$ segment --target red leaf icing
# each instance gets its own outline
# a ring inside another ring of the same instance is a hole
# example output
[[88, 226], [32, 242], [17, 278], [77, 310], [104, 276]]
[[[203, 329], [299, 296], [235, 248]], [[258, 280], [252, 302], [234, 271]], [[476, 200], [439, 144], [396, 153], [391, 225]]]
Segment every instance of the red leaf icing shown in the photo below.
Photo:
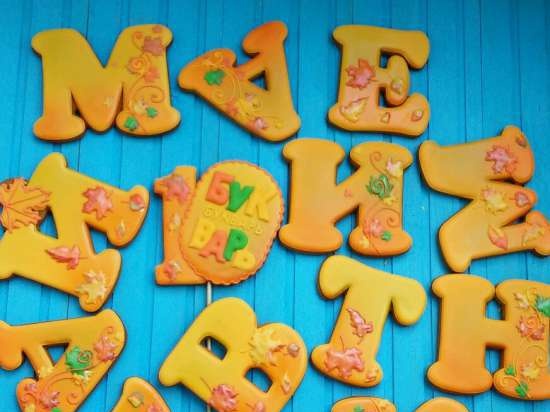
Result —
[[364, 369], [364, 363], [361, 357], [362, 353], [358, 348], [353, 347], [346, 349], [342, 352], [330, 348], [326, 353], [325, 366], [328, 372], [337, 369], [341, 377], [346, 378], [351, 377], [351, 371], [355, 370], [361, 373]]
[[107, 213], [113, 209], [113, 205], [110, 197], [111, 195], [102, 187], [98, 186], [97, 188], [87, 190], [82, 194], [88, 199], [83, 207], [83, 212], [89, 214], [95, 212], [96, 214], [96, 218], [100, 220], [105, 217]]
[[161, 184], [167, 189], [166, 194], [167, 200], [172, 200], [176, 199], [180, 204], [186, 201], [190, 193], [189, 187], [182, 176], [173, 174], [163, 179]]
[[351, 325], [354, 330], [353, 334], [361, 338], [367, 334], [373, 332], [373, 321], [366, 322], [359, 312], [351, 308], [347, 308], [350, 318]]
[[64, 246], [52, 248], [45, 251], [55, 260], [60, 263], [67, 263], [67, 269], [71, 270], [76, 268], [78, 266], [80, 258], [80, 251], [76, 245], [71, 248]]
[[211, 397], [208, 401], [208, 404], [213, 408], [219, 412], [235, 412], [237, 409], [237, 400], [236, 398], [238, 395], [230, 385], [222, 384], [212, 389]]
[[350, 78], [346, 84], [348, 86], [355, 88], [364, 89], [374, 77], [375, 73], [373, 69], [367, 60], [359, 58], [358, 61], [358, 65], [356, 66], [351, 65], [346, 68], [347, 73]]
[[505, 171], [512, 174], [516, 167], [517, 160], [515, 156], [506, 148], [498, 145], [494, 145], [486, 154], [485, 160], [493, 161], [493, 171], [496, 173], [502, 173]]

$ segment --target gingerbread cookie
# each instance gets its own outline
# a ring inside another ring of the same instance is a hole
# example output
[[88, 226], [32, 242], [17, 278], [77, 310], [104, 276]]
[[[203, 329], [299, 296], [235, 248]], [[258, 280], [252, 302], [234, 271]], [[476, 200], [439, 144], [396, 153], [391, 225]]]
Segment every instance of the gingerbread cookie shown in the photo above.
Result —
[[[529, 212], [535, 204], [537, 199], [535, 192], [523, 186], [532, 177], [534, 170], [534, 159], [532, 151], [526, 138], [517, 127], [507, 126], [499, 136], [465, 144], [443, 147], [432, 141], [423, 142], [419, 152], [421, 169], [428, 185], [435, 190], [472, 201], [458, 213], [442, 225], [439, 234], [439, 240], [443, 255], [450, 268], [456, 272], [465, 272], [473, 259], [505, 254], [526, 250], [533, 250], [543, 255], [550, 255], [550, 233], [548, 221], [540, 212]], [[519, 223], [513, 223], [524, 216], [526, 221]]]
[[191, 167], [179, 167], [170, 175], [158, 180], [155, 185], [155, 191], [163, 196], [164, 212], [163, 223], [165, 246], [165, 262], [157, 268], [157, 281], [162, 284], [194, 284], [208, 281], [217, 284], [230, 284], [237, 283], [256, 273], [264, 263], [282, 219], [284, 211], [284, 203], [279, 186], [268, 173], [254, 165], [239, 161], [227, 161], [216, 164], [206, 171], [195, 186], [195, 169]]
[[[170, 386], [181, 383], [206, 402], [213, 410], [239, 412], [262, 411], [279, 412], [292, 396], [300, 384], [307, 368], [307, 355], [306, 348], [300, 336], [288, 326], [276, 323], [268, 324], [258, 327], [256, 317], [253, 311], [244, 301], [234, 298], [227, 298], [215, 302], [207, 307], [197, 318], [162, 365], [159, 374], [159, 380], [163, 385]], [[260, 369], [270, 378], [271, 384], [267, 391], [262, 391], [245, 377], [250, 369]], [[226, 352], [222, 360], [200, 343], [209, 338], [214, 339], [226, 348]]]
[[144, 136], [161, 134], [175, 128], [180, 120], [180, 114], [170, 105], [170, 92], [166, 56], [166, 49], [172, 40], [172, 33], [166, 26], [149, 24], [128, 27], [120, 34], [106, 67], [103, 66], [84, 37], [73, 29], [56, 29], [37, 33], [32, 40], [32, 47], [42, 57], [44, 90], [43, 105], [43, 115], [36, 122], [33, 129], [36, 136], [44, 140], [63, 141], [75, 139], [84, 133], [87, 125], [98, 132], [106, 131], [115, 121], [119, 129], [130, 134]]
[[[17, 326], [10, 326], [0, 321], [0, 365], [3, 369], [13, 370], [21, 366], [24, 356], [28, 358], [36, 374], [36, 379], [28, 378], [22, 380], [17, 387], [17, 399], [21, 411], [46, 412], [69, 412], [76, 411], [111, 367], [123, 349], [125, 342], [125, 330], [119, 317], [112, 310], [105, 310], [95, 316]], [[47, 351], [48, 346], [68, 344], [64, 353], [57, 362], [53, 362]]]
[[169, 408], [163, 399], [151, 385], [145, 381], [139, 378], [134, 377], [126, 380], [124, 384], [122, 396], [112, 412], [170, 412]]
[[417, 281], [377, 270], [344, 256], [331, 256], [323, 263], [319, 276], [319, 289], [325, 298], [334, 299], [345, 293], [342, 308], [329, 343], [316, 347], [312, 354], [312, 361], [316, 368], [324, 374], [342, 382], [361, 387], [375, 386], [382, 380], [383, 374], [381, 366], [375, 361], [381, 339], [385, 322], [391, 309], [397, 322], [403, 325], [415, 324], [423, 314], [426, 303], [426, 294], [423, 288]]
[[[426, 64], [430, 50], [429, 40], [423, 32], [397, 30], [370, 26], [349, 25], [338, 27], [333, 34], [342, 49], [342, 55], [338, 101], [329, 111], [329, 121], [343, 129], [355, 131], [372, 131], [417, 136], [423, 133], [429, 123], [430, 109], [427, 99], [417, 92], [409, 96], [410, 76], [408, 65], [418, 70]], [[387, 107], [379, 106], [380, 94], [383, 89]], [[381, 54], [388, 55], [387, 67], [381, 67]]]
[[[488, 390], [494, 385], [495, 389], [504, 395], [515, 398], [530, 400], [550, 399], [549, 345], [550, 307], [550, 285], [526, 280], [508, 280], [495, 287], [486, 279], [471, 275], [447, 275], [434, 280], [433, 291], [441, 300], [441, 318], [438, 361], [428, 369], [428, 377], [429, 381], [443, 390], [466, 394], [477, 394]], [[502, 350], [501, 367], [493, 376], [486, 368], [485, 359], [487, 349]], [[487, 304], [496, 297], [503, 307], [502, 321], [485, 317]]]
[[282, 243], [291, 248], [301, 251], [319, 253], [325, 253], [337, 250], [342, 245], [342, 235], [335, 226], [336, 222], [345, 216], [357, 210], [357, 226], [349, 236], [349, 243], [352, 249], [361, 254], [375, 256], [389, 256], [404, 253], [411, 247], [412, 239], [403, 229], [402, 222], [403, 194], [403, 171], [414, 161], [408, 150], [396, 144], [380, 142], [368, 142], [357, 145], [350, 152], [351, 161], [358, 169], [349, 177], [336, 185], [338, 165], [344, 160], [345, 152], [337, 143], [319, 139], [297, 139], [285, 145], [283, 155], [290, 164], [290, 194], [289, 221], [281, 230], [279, 236]]
[[[236, 57], [234, 52], [228, 49], [218, 49], [210, 51], [192, 61], [180, 72], [178, 81], [181, 88], [195, 92], [235, 122], [255, 135], [271, 141], [281, 141], [291, 136], [300, 128], [300, 118], [294, 109], [290, 87], [284, 47], [287, 31], [286, 25], [281, 22], [269, 22], [251, 31], [245, 38], [242, 45], [245, 52], [253, 57], [247, 62], [235, 67]], [[253, 79], [265, 73], [266, 88], [261, 88], [254, 83]]]
[[[397, 412], [396, 407], [390, 402], [384, 399], [368, 397], [351, 397], [340, 401], [335, 404], [332, 409], [332, 412]], [[458, 402], [448, 398], [436, 398], [427, 402], [417, 409], [416, 412], [468, 412], [468, 409]]]
[[[128, 244], [137, 234], [146, 215], [149, 199], [147, 190], [139, 185], [127, 192], [88, 177], [68, 168], [65, 158], [58, 152], [44, 158], [28, 182], [21, 178], [7, 180], [0, 184], [0, 203], [2, 207], [0, 222], [6, 231], [0, 241], [0, 279], [6, 279], [16, 274], [78, 297], [80, 305], [85, 311], [96, 311], [102, 306], [109, 296], [119, 276], [121, 258], [118, 250], [106, 249], [97, 255], [94, 250], [90, 234], [89, 227], [104, 233], [113, 245], [122, 246]], [[53, 215], [58, 237], [47, 236], [39, 231], [40, 223], [49, 211]]]

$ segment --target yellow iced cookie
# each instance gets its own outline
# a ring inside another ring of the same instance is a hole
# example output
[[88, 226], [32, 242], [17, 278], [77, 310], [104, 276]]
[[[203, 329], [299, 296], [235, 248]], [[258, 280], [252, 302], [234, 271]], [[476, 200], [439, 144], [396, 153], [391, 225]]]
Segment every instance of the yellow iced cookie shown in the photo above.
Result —
[[[494, 385], [495, 389], [506, 396], [529, 400], [550, 399], [549, 347], [550, 285], [526, 280], [507, 280], [495, 287], [486, 279], [471, 275], [444, 275], [433, 282], [433, 291], [441, 300], [441, 314], [438, 361], [428, 369], [428, 379], [436, 386], [447, 391], [468, 394], [477, 394], [488, 390]], [[485, 359], [487, 349], [502, 350], [501, 367], [493, 376], [486, 368]], [[496, 298], [502, 306], [502, 320], [486, 318], [487, 303]]]
[[[342, 55], [338, 101], [329, 111], [329, 122], [347, 130], [395, 133], [413, 136], [421, 135], [427, 127], [430, 115], [430, 108], [427, 100], [423, 95], [416, 93], [409, 96], [410, 80], [409, 66], [419, 70], [426, 64], [430, 49], [428, 37], [422, 32], [397, 30], [370, 26], [349, 25], [338, 27], [334, 32], [334, 37], [342, 49]], [[388, 107], [383, 107], [378, 104], [382, 90]], [[388, 55], [387, 67], [380, 67], [382, 54]]]
[[[7, 180], [0, 184], [0, 222], [6, 231], [0, 241], [0, 279], [6, 279], [16, 274], [78, 297], [81, 307], [87, 311], [97, 311], [109, 296], [118, 278], [121, 262], [120, 253], [113, 249], [106, 249], [98, 254], [94, 251], [89, 228], [105, 233], [110, 242], [117, 246], [125, 246], [136, 236], [143, 222], [148, 208], [149, 196], [145, 188], [137, 186], [127, 192], [93, 179], [68, 168], [65, 158], [60, 153], [53, 153], [43, 159], [28, 182], [21, 178]], [[53, 215], [58, 237], [47, 236], [39, 231], [39, 225], [49, 211]]]
[[[535, 205], [537, 197], [534, 191], [523, 186], [532, 177], [534, 170], [534, 159], [532, 151], [525, 136], [517, 127], [507, 126], [501, 135], [469, 143], [443, 147], [432, 141], [427, 141], [421, 145], [419, 153], [421, 169], [428, 185], [435, 190], [470, 200], [468, 205], [442, 225], [439, 234], [439, 240], [443, 255], [449, 266], [454, 272], [465, 272], [474, 259], [528, 250], [533, 250], [543, 255], [550, 255], [550, 234], [548, 221], [540, 212], [529, 212]], [[514, 223], [524, 216], [525, 220], [519, 223]]]
[[145, 381], [139, 378], [134, 377], [126, 380], [123, 389], [122, 396], [112, 412], [170, 412], [169, 408], [163, 399], [151, 385]]
[[195, 185], [196, 170], [191, 167], [179, 167], [170, 175], [158, 180], [154, 189], [163, 196], [164, 212], [163, 223], [165, 246], [165, 262], [157, 268], [157, 280], [162, 284], [194, 284], [208, 281], [218, 284], [230, 284], [237, 283], [256, 273], [265, 261], [280, 225], [284, 211], [284, 203], [279, 186], [267, 172], [252, 164], [238, 161], [226, 161], [213, 165]]
[[[284, 47], [287, 31], [285, 24], [281, 22], [269, 22], [251, 31], [243, 40], [243, 48], [246, 53], [255, 56], [245, 63], [235, 67], [236, 57], [234, 52], [228, 49], [218, 49], [210, 51], [192, 61], [180, 72], [178, 80], [181, 88], [195, 92], [235, 122], [257, 136], [272, 141], [283, 140], [293, 135], [300, 128], [300, 119], [294, 109], [290, 87]], [[264, 73], [266, 88], [260, 88], [252, 80]]]
[[[335, 404], [332, 409], [332, 412], [397, 412], [396, 407], [390, 402], [384, 399], [368, 397], [351, 397], [340, 401]], [[436, 398], [427, 402], [417, 409], [416, 412], [468, 412], [468, 409], [458, 402], [447, 398]]]
[[412, 239], [403, 229], [402, 217], [403, 199], [403, 172], [414, 160], [407, 149], [398, 145], [384, 142], [370, 142], [357, 145], [350, 152], [351, 161], [358, 169], [348, 178], [337, 184], [337, 166], [344, 160], [345, 152], [337, 143], [320, 139], [297, 139], [285, 145], [283, 155], [290, 164], [290, 200], [288, 224], [281, 229], [279, 236], [282, 243], [291, 248], [305, 252], [322, 253], [336, 251], [342, 244], [342, 235], [335, 225], [343, 217], [357, 210], [357, 225], [349, 236], [349, 243], [352, 249], [361, 254], [375, 256], [389, 256], [404, 253], [411, 247]]
[[344, 256], [332, 256], [323, 263], [319, 276], [319, 289], [325, 298], [334, 299], [343, 294], [345, 295], [341, 311], [329, 342], [315, 348], [312, 354], [312, 362], [319, 371], [335, 379], [355, 386], [368, 387], [375, 386], [382, 380], [383, 374], [381, 366], [375, 361], [381, 339], [385, 322], [391, 309], [397, 322], [403, 325], [410, 325], [416, 323], [424, 312], [426, 301], [426, 294], [423, 288], [417, 281], [377, 270]]
[[64, 141], [77, 138], [85, 132], [86, 124], [96, 131], [106, 131], [115, 121], [119, 129], [130, 134], [143, 136], [160, 134], [175, 128], [180, 120], [180, 114], [170, 105], [170, 91], [166, 58], [166, 50], [172, 39], [172, 32], [166, 26], [149, 24], [128, 27], [120, 34], [106, 67], [103, 66], [84, 37], [73, 29], [56, 29], [37, 33], [32, 40], [32, 47], [42, 57], [43, 73], [43, 113], [34, 126], [34, 134], [43, 140]]
[[[27, 357], [36, 374], [36, 379], [28, 378], [22, 380], [17, 387], [17, 401], [22, 412], [50, 412], [54, 411], [71, 412], [76, 411], [111, 367], [123, 349], [125, 342], [125, 330], [119, 317], [112, 310], [105, 310], [95, 316], [17, 326], [10, 326], [0, 321], [0, 365], [3, 369], [12, 370], [18, 368]], [[68, 344], [64, 353], [57, 362], [53, 363], [47, 351], [48, 346]]]
[[[292, 329], [285, 325], [276, 323], [268, 324], [258, 327], [256, 317], [252, 310], [244, 301], [234, 298], [227, 298], [215, 302], [209, 306], [200, 314], [162, 365], [159, 374], [160, 381], [163, 385], [172, 386], [179, 383], [183, 384], [215, 410], [220, 412], [281, 411], [298, 387], [305, 373], [307, 365], [307, 352], [301, 337]], [[259, 369], [267, 375], [271, 382], [269, 389], [265, 392], [250, 382], [245, 376], [250, 369]], [[221, 360], [203, 345], [207, 338], [215, 339], [226, 349], [226, 353]]]

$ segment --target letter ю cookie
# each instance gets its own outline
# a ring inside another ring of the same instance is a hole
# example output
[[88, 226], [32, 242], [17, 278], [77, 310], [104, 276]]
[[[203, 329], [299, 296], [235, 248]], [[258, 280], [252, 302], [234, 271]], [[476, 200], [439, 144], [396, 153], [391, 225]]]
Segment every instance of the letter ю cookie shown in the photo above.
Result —
[[214, 165], [203, 174], [195, 185], [196, 170], [191, 167], [179, 167], [170, 175], [156, 181], [154, 190], [163, 197], [164, 210], [163, 221], [165, 248], [165, 262], [156, 269], [157, 282], [161, 284], [195, 284], [207, 281], [217, 284], [230, 284], [237, 283], [256, 273], [265, 261], [281, 223], [284, 211], [284, 202], [279, 186], [267, 172], [252, 164], [239, 161], [226, 161]]

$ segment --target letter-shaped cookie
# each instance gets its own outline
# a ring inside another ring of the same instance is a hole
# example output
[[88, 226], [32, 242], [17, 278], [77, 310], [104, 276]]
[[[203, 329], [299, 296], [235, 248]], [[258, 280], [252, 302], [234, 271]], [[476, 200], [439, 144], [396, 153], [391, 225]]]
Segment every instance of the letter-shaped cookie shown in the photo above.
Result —
[[163, 197], [163, 222], [165, 261], [155, 269], [158, 284], [199, 284], [208, 281], [218, 284], [228, 284], [237, 283], [256, 273], [265, 261], [280, 225], [284, 211], [284, 202], [278, 185], [267, 172], [250, 163], [235, 161], [226, 161], [214, 165], [204, 173], [196, 184], [196, 169], [187, 165], [178, 167], [171, 174], [155, 181], [155, 192]]
[[[112, 310], [105, 310], [95, 316], [65, 320], [31, 324], [19, 326], [10, 326], [0, 321], [0, 366], [7, 370], [14, 370], [22, 364], [23, 356], [27, 357], [36, 373], [37, 379], [25, 378], [17, 386], [17, 398], [21, 411], [48, 412], [57, 410], [65, 412], [76, 411], [110, 368], [121, 352], [125, 343], [125, 330], [119, 317]], [[67, 344], [67, 348], [57, 363], [53, 363], [47, 351], [47, 346]]]
[[[263, 411], [277, 412], [281, 410], [299, 386], [307, 368], [307, 355], [305, 346], [300, 336], [290, 327], [278, 323], [268, 324], [258, 327], [256, 317], [252, 310], [244, 301], [234, 298], [227, 298], [215, 302], [207, 307], [197, 318], [165, 361], [160, 369], [159, 378], [162, 385], [171, 386], [180, 383], [184, 385], [206, 402], [215, 410], [238, 412]], [[259, 369], [265, 373], [271, 382], [269, 389], [264, 392], [249, 381], [245, 376], [250, 369]], [[227, 351], [222, 360], [200, 344], [207, 338], [213, 338], [224, 346]]]
[[281, 230], [279, 236], [282, 243], [291, 248], [305, 252], [325, 253], [337, 250], [342, 245], [342, 235], [334, 225], [338, 220], [358, 209], [357, 226], [349, 236], [349, 245], [358, 253], [375, 256], [389, 256], [404, 253], [410, 248], [412, 241], [410, 237], [402, 228], [403, 186], [403, 170], [409, 166], [413, 160], [408, 150], [398, 145], [381, 142], [370, 142], [357, 145], [350, 152], [351, 161], [358, 169], [349, 177], [336, 185], [337, 168], [345, 156], [344, 150], [334, 142], [318, 139], [297, 139], [284, 146], [283, 155], [290, 164], [290, 195], [289, 222]]
[[[429, 103], [423, 95], [416, 93], [409, 96], [410, 76], [408, 65], [418, 70], [426, 64], [429, 53], [429, 41], [424, 33], [417, 31], [405, 31], [369, 26], [349, 25], [338, 27], [333, 33], [335, 40], [342, 46], [342, 55], [338, 101], [329, 111], [330, 122], [344, 129], [356, 131], [374, 131], [416, 136], [422, 134], [426, 128], [430, 117]], [[389, 56], [386, 69], [380, 66], [382, 53]], [[382, 89], [388, 107], [379, 106], [379, 99]]]
[[121, 397], [112, 412], [170, 412], [170, 410], [163, 399], [154, 388], [148, 383], [140, 378], [132, 377], [125, 381]]
[[[218, 49], [210, 51], [192, 61], [180, 72], [178, 81], [181, 88], [195, 92], [241, 126], [258, 136], [271, 141], [282, 141], [294, 134], [300, 127], [300, 119], [294, 109], [288, 76], [288, 71], [283, 43], [287, 35], [286, 25], [281, 22], [269, 22], [251, 31], [245, 38], [242, 44], [245, 52], [250, 55], [255, 55], [248, 62], [235, 66], [236, 54], [230, 49]], [[265, 89], [256, 85], [252, 80], [265, 73]]]
[[117, 127], [127, 133], [140, 136], [161, 134], [174, 128], [179, 124], [180, 114], [170, 105], [170, 92], [166, 58], [166, 48], [172, 40], [172, 32], [162, 25], [140, 25], [126, 28], [119, 36], [106, 67], [103, 66], [84, 37], [73, 29], [56, 29], [37, 33], [32, 40], [32, 48], [42, 56], [43, 72], [43, 115], [34, 125], [34, 134], [43, 140], [64, 141], [77, 138], [84, 133], [87, 124], [96, 131], [106, 131], [116, 121]]
[[[443, 255], [450, 268], [456, 272], [465, 272], [473, 259], [527, 250], [534, 250], [543, 255], [550, 255], [550, 234], [548, 222], [540, 212], [530, 212], [537, 200], [536, 192], [521, 186], [532, 178], [534, 170], [534, 156], [526, 138], [518, 128], [510, 126], [504, 129], [502, 135], [469, 143], [446, 147], [442, 147], [432, 141], [427, 141], [421, 145], [419, 153], [421, 168], [428, 185], [435, 190], [471, 200], [468, 205], [442, 225], [439, 234], [439, 240]], [[526, 220], [521, 223], [513, 223], [524, 215]]]
[[[6, 181], [0, 185], [0, 204], [2, 208], [0, 222], [6, 230], [0, 241], [0, 279], [6, 279], [16, 274], [79, 297], [80, 306], [87, 311], [97, 311], [109, 296], [118, 278], [121, 262], [120, 253], [112, 248], [95, 254], [88, 227], [104, 233], [112, 244], [119, 246], [126, 245], [135, 237], [141, 226], [148, 208], [149, 196], [145, 188], [137, 186], [127, 192], [88, 177], [68, 168], [65, 158], [57, 152], [44, 158], [28, 182], [21, 178]], [[48, 210], [53, 215], [58, 237], [47, 236], [39, 231], [39, 225]]]
[[391, 309], [397, 322], [403, 325], [411, 325], [418, 321], [424, 311], [426, 303], [426, 293], [420, 284], [414, 280], [380, 271], [362, 264], [345, 256], [334, 256], [327, 259], [322, 265], [319, 276], [319, 289], [325, 298], [334, 299], [345, 293], [342, 308], [329, 343], [316, 347], [312, 354], [312, 362], [321, 372], [335, 379], [355, 386], [368, 387], [375, 386], [382, 380], [383, 374], [381, 366], [375, 361], [381, 339], [385, 322]]
[[[469, 275], [447, 275], [434, 280], [433, 291], [441, 300], [441, 318], [438, 361], [428, 369], [428, 380], [443, 390], [467, 394], [477, 394], [488, 390], [494, 385], [497, 391], [509, 397], [533, 400], [550, 399], [549, 346], [550, 285], [526, 280], [508, 280], [495, 287], [488, 281], [480, 277]], [[485, 367], [486, 349], [495, 349], [502, 350], [501, 367], [493, 376]], [[495, 293], [497, 299], [503, 306], [503, 321], [486, 318], [486, 308], [488, 303], [495, 298]]]
[[[332, 407], [332, 412], [396, 412], [397, 410], [395, 406], [390, 402], [384, 399], [368, 397], [352, 397], [341, 400]], [[468, 409], [458, 402], [448, 398], [435, 398], [427, 402], [417, 409], [416, 412], [468, 412]]]

